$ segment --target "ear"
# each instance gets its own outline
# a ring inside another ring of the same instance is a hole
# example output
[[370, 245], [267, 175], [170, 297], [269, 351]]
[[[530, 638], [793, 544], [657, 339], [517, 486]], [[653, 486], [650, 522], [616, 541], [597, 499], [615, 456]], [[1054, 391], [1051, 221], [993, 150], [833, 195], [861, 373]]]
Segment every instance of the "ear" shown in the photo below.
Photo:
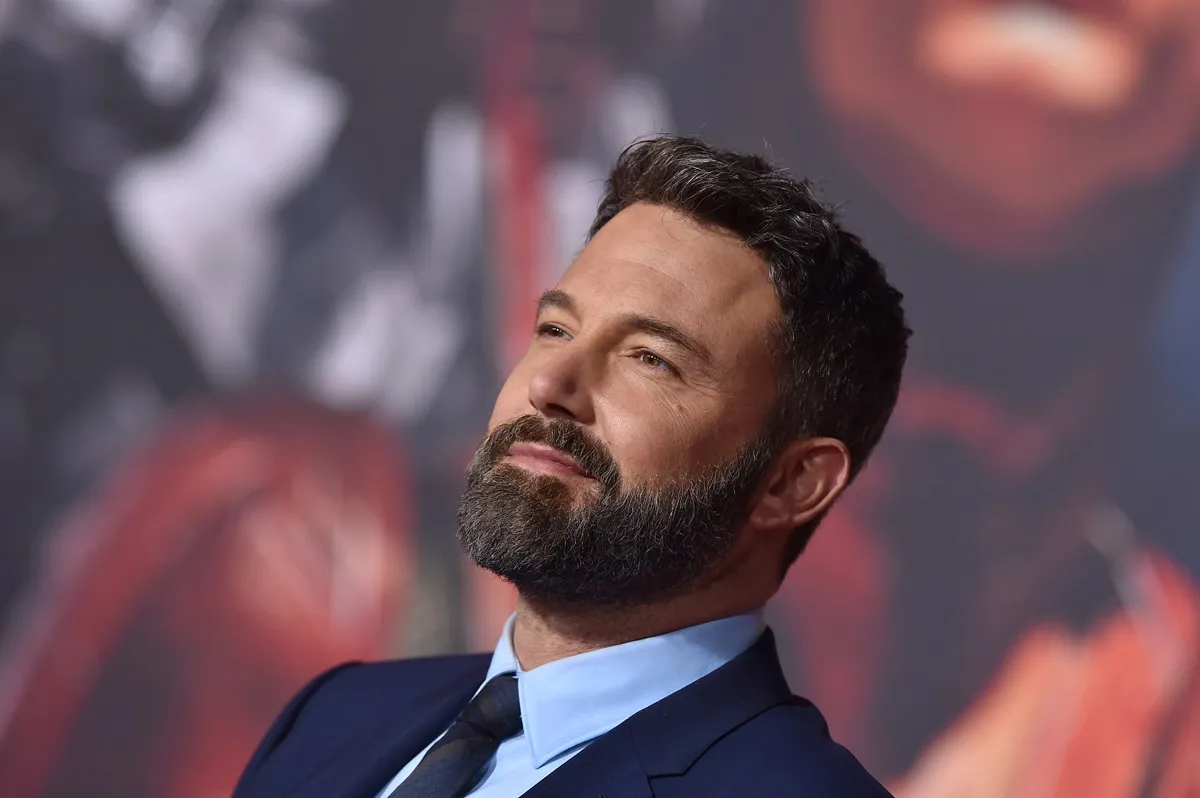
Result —
[[843, 491], [849, 480], [851, 461], [846, 445], [837, 439], [820, 437], [795, 440], [781, 453], [770, 473], [762, 493], [752, 508], [748, 520], [750, 525], [762, 529], [780, 529], [790, 531], [824, 512]]

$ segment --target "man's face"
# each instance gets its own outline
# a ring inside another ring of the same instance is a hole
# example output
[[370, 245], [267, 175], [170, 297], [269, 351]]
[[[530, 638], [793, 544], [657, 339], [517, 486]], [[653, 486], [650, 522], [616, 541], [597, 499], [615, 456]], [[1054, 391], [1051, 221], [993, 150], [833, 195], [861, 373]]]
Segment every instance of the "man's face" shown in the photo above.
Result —
[[735, 237], [698, 225], [673, 211], [638, 203], [620, 213], [600, 231], [541, 304], [533, 340], [499, 394], [486, 438], [471, 467], [460, 519], [460, 542], [480, 565], [513, 582], [527, 596], [580, 604], [644, 603], [692, 586], [715, 570], [735, 541], [745, 505], [770, 462], [771, 448], [763, 433], [776, 396], [769, 339], [780, 310], [763, 261]]
[[[1179, 0], [807, 0], [801, 24], [817, 91], [841, 124], [852, 155], [866, 162], [867, 172], [898, 198], [901, 207], [948, 233], [965, 239], [1004, 227], [1003, 237], [1016, 233], [1049, 237], [1083, 208], [1125, 187], [1159, 179], [1196, 149], [1200, 128], [1200, 2]], [[966, 206], [983, 221], [978, 226], [955, 220]]]

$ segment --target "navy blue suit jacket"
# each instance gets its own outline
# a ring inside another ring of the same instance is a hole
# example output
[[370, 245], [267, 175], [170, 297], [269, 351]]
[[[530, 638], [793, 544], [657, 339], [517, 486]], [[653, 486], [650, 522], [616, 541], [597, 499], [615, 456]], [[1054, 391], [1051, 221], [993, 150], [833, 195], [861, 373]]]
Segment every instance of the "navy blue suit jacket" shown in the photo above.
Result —
[[[888, 794], [848, 752], [830, 739], [824, 719], [812, 704], [791, 694], [779, 663], [772, 633], [768, 630], [748, 651], [702, 679], [638, 713], [592, 743], [525, 793], [532, 798], [730, 798], [801, 796], [808, 798], [888, 798]], [[374, 798], [395, 774], [454, 720], [484, 679], [491, 658], [477, 655], [344, 665], [317, 677], [283, 711], [251, 758], [233, 798]]]

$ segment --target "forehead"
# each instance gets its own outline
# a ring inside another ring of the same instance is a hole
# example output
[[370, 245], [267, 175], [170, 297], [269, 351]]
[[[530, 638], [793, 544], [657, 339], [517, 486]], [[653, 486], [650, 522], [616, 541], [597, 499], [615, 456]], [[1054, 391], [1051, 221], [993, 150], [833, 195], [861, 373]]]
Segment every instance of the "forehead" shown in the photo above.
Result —
[[740, 349], [753, 340], [765, 344], [765, 332], [781, 313], [764, 260], [734, 235], [699, 224], [674, 210], [640, 202], [621, 211], [596, 234], [556, 286], [570, 295], [583, 312], [592, 315], [635, 313], [647, 315], [681, 328], [713, 344], [714, 353], [733, 346]]

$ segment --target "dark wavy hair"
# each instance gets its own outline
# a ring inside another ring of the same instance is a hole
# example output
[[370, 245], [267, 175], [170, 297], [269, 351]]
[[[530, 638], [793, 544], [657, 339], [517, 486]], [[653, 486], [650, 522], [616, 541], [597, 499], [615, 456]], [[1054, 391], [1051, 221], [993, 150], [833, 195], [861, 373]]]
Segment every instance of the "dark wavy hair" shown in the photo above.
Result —
[[[760, 157], [717, 149], [694, 137], [659, 136], [637, 141], [620, 155], [607, 181], [588, 239], [626, 207], [641, 202], [664, 206], [737, 236], [764, 258], [782, 313], [771, 340], [776, 366], [777, 404], [766, 433], [778, 448], [797, 437], [826, 436], [842, 440], [851, 455], [851, 479], [858, 473], [881, 437], [896, 403], [911, 333], [902, 306], [902, 294], [888, 283], [884, 270], [858, 237], [840, 227], [836, 210], [819, 199], [809, 181], [796, 178]], [[785, 556], [784, 570], [801, 554], [820, 521], [818, 517], [794, 531]]]

